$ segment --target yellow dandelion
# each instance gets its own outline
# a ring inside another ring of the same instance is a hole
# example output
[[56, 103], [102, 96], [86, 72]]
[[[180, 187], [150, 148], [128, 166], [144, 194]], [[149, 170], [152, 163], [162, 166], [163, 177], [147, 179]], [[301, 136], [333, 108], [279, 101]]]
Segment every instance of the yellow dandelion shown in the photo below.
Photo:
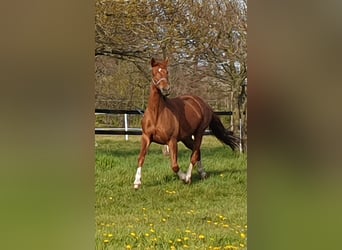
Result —
[[102, 242], [107, 243], [110, 241], [107, 239], [106, 239]]
[[189, 248], [189, 246], [185, 244], [182, 246], [185, 248]]
[[178, 242], [182, 242], [182, 239], [178, 238], [175, 240]]
[[161, 221], [166, 222], [166, 219], [164, 218], [161, 219], [163, 220]]
[[169, 248], [173, 250], [176, 249], [175, 246], [174, 247], [173, 245]]
[[153, 238], [152, 241], [157, 241], [157, 238]]
[[205, 236], [201, 234], [197, 237], [200, 239], [204, 239], [205, 237]]
[[220, 250], [222, 248], [220, 247], [215, 247], [212, 249], [216, 250]]
[[134, 237], [136, 237], [136, 234], [133, 232], [131, 232], [130, 235]]
[[150, 230], [150, 232], [155, 233], [155, 231], [152, 227]]
[[240, 234], [240, 235], [242, 239], [245, 239], [246, 237], [247, 236], [243, 233]]
[[244, 244], [240, 243], [240, 245], [239, 243], [240, 247], [244, 247]]
[[153, 224], [151, 223], [148, 225], [151, 227], [153, 227]]
[[113, 237], [113, 234], [109, 233], [111, 234], [108, 234], [108, 237]]
[[233, 250], [237, 249], [237, 247], [230, 245], [228, 245], [224, 247], [224, 249], [229, 250]]
[[220, 174], [220, 177], [223, 177], [224, 175], [225, 174]]
[[167, 241], [171, 244], [174, 242], [171, 240]]
[[106, 237], [108, 235], [105, 233], [103, 233], [103, 236]]
[[190, 233], [192, 232], [188, 229], [186, 229], [185, 231], [186, 233]]
[[148, 237], [149, 237], [149, 233], [145, 233], [145, 236]]
[[132, 249], [132, 246], [130, 245], [126, 245], [126, 249]]
[[229, 226], [228, 224], [223, 224], [222, 226], [226, 228], [230, 227]]
[[211, 220], [207, 220], [207, 223], [211, 223], [212, 221]]
[[114, 199], [112, 198], [114, 197], [109, 197], [110, 200]]
[[189, 237], [185, 237], [183, 238], [184, 240], [185, 241], [189, 240]]

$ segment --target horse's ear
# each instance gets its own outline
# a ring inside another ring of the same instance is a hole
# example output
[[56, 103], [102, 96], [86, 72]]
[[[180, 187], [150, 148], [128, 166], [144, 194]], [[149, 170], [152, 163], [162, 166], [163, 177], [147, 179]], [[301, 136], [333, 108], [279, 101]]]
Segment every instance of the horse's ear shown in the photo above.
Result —
[[156, 62], [154, 58], [152, 57], [151, 61], [151, 65], [152, 67], [156, 66]]

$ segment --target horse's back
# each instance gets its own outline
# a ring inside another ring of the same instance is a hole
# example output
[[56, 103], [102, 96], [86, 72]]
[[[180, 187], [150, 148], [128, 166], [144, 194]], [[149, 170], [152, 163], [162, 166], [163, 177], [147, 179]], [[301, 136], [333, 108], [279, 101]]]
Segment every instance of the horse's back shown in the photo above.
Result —
[[212, 110], [208, 104], [201, 98], [197, 96], [189, 95], [184, 95], [168, 100], [170, 100], [170, 108], [177, 117], [181, 130], [183, 130], [181, 134], [182, 134], [186, 131], [187, 135], [191, 130], [193, 134], [196, 130], [204, 130], [209, 124], [212, 118]]
[[211, 108], [201, 97], [193, 95], [184, 95], [179, 97], [182, 102], [184, 103], [184, 107], [190, 111], [192, 111], [196, 113], [198, 113], [200, 112], [202, 116], [207, 114], [211, 114], [212, 109]]

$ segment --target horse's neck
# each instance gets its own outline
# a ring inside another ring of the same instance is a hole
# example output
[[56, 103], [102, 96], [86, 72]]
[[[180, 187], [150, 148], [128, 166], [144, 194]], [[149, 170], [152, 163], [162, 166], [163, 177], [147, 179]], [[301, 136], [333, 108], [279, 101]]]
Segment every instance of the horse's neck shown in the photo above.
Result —
[[161, 95], [156, 87], [152, 85], [151, 87], [150, 94], [148, 102], [148, 108], [154, 121], [156, 122], [159, 115], [162, 110], [164, 109], [165, 105], [165, 100], [164, 100], [162, 95]]

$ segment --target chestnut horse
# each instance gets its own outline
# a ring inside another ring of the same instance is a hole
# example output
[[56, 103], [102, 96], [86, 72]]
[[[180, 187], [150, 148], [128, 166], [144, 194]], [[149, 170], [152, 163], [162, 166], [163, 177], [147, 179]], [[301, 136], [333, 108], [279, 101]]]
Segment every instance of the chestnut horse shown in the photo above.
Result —
[[[218, 139], [229, 146], [234, 150], [238, 147], [238, 138], [234, 136], [232, 132], [225, 129], [219, 118], [213, 111], [210, 106], [197, 96], [189, 95], [180, 96], [172, 99], [166, 98], [170, 93], [171, 88], [168, 78], [168, 60], [158, 62], [153, 58], [151, 59], [152, 73], [152, 81], [148, 103], [142, 122], [141, 152], [138, 159], [138, 167], [136, 173], [134, 184], [134, 188], [137, 189], [141, 186], [141, 171], [149, 145], [153, 142], [164, 145], [165, 144], [169, 146], [172, 170], [186, 183], [191, 183], [191, 176], [193, 167], [197, 165], [197, 169], [202, 179], [206, 179], [207, 175], [201, 162], [201, 154], [200, 149], [202, 138], [206, 128], [209, 127]], [[176, 142], [182, 141], [186, 147], [192, 150], [189, 167], [186, 174], [181, 171], [178, 164], [177, 159], [178, 147]]]

